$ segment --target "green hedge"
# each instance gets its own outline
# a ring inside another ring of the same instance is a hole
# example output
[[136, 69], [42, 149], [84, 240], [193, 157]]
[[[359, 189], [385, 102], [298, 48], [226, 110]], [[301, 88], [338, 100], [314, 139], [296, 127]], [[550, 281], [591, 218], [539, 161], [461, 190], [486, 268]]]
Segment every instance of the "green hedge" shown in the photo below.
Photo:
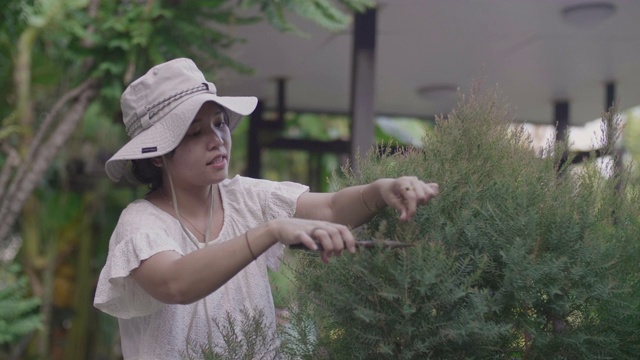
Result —
[[[293, 302], [290, 328], [298, 326], [298, 331], [285, 331], [283, 353], [289, 357], [341, 359], [635, 359], [640, 352], [639, 283], [640, 206], [638, 186], [627, 181], [624, 175], [604, 177], [593, 158], [579, 167], [570, 165], [562, 142], [546, 149], [544, 157], [534, 151], [528, 135], [516, 126], [507, 106], [497, 93], [476, 87], [469, 96], [461, 96], [457, 110], [438, 120], [435, 129], [427, 133], [423, 148], [382, 155], [376, 150], [358, 162], [359, 174], [348, 172], [345, 177], [336, 177], [337, 187], [366, 183], [378, 178], [411, 175], [440, 184], [440, 196], [419, 211], [412, 223], [401, 223], [395, 210], [385, 210], [357, 233], [361, 237], [409, 242], [415, 246], [404, 250], [373, 249], [333, 259], [327, 267], [314, 256], [302, 256], [296, 273], [297, 297]], [[609, 113], [606, 123], [611, 129], [617, 118]]]

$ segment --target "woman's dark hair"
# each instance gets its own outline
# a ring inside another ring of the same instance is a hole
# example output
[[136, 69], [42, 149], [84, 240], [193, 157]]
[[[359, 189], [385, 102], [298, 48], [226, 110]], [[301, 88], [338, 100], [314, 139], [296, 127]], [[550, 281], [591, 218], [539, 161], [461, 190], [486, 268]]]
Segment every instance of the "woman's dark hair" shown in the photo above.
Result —
[[140, 182], [144, 184], [148, 184], [151, 191], [155, 190], [162, 187], [163, 183], [162, 173], [162, 169], [152, 163], [151, 159], [139, 159], [137, 160], [132, 160], [132, 172], [135, 178]]

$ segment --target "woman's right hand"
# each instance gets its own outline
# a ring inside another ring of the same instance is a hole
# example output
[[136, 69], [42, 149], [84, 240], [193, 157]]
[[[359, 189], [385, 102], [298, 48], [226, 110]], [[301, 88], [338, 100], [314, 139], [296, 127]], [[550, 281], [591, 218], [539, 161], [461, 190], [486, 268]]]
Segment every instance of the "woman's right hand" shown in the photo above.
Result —
[[347, 226], [339, 224], [324, 221], [310, 220], [293, 218], [273, 220], [269, 223], [269, 227], [274, 237], [281, 243], [285, 245], [299, 244], [303, 244], [310, 249], [314, 250], [318, 250], [318, 242], [322, 247], [321, 257], [323, 262], [327, 263], [330, 257], [340, 255], [342, 251], [346, 249], [351, 253], [355, 253], [356, 249], [356, 244], [353, 235]]

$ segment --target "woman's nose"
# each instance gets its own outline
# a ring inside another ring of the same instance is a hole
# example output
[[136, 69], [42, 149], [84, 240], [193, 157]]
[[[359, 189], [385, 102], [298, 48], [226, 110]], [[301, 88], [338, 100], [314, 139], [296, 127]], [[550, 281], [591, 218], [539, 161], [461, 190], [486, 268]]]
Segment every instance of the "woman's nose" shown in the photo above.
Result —
[[222, 145], [224, 142], [223, 137], [221, 133], [217, 128], [211, 127], [208, 131], [207, 135], [207, 139], [209, 147], [214, 147]]

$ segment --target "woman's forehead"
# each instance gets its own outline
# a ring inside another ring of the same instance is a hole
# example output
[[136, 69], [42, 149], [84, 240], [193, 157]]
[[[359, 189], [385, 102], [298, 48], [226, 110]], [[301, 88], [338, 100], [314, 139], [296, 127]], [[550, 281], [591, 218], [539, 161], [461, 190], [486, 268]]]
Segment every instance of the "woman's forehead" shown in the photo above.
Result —
[[212, 102], [208, 102], [202, 105], [202, 106], [192, 121], [190, 126], [196, 125], [205, 121], [215, 121], [218, 117], [222, 116], [224, 121], [224, 113], [222, 107], [216, 103]]
[[219, 112], [222, 108], [219, 104], [216, 103], [211, 101], [206, 101], [201, 107], [196, 116], [206, 114], [215, 114]]

